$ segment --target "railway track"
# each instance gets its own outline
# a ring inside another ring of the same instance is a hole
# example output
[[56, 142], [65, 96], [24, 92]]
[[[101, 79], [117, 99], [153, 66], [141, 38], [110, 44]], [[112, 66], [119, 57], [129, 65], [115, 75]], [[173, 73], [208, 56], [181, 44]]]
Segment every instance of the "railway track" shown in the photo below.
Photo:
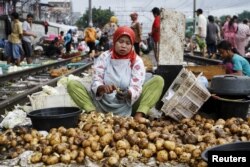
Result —
[[[193, 57], [190, 52], [186, 51], [184, 53], [184, 60], [187, 62], [192, 62], [198, 65], [217, 65], [222, 64], [222, 60], [217, 59], [213, 59], [202, 57], [202, 53], [200, 52], [194, 52], [194, 53]], [[250, 64], [250, 57], [243, 57], [247, 59]]]
[[14, 72], [8, 74], [0, 75], [0, 83], [12, 80], [24, 79], [31, 75], [35, 75], [41, 73], [43, 73], [50, 70], [51, 69], [57, 68], [65, 65], [69, 64], [73, 58], [68, 58], [70, 59], [61, 60], [53, 63], [42, 65], [36, 67], [25, 69], [20, 71]]
[[[40, 66], [8, 74], [2, 75], [0, 77], [0, 114], [4, 114], [5, 110], [5, 109], [9, 109], [13, 108], [13, 106], [17, 104], [21, 104], [27, 102], [28, 100], [27, 96], [31, 94], [42, 90], [42, 86], [46, 85], [55, 86], [57, 82], [61, 77], [58, 77], [54, 78], [50, 77], [49, 71], [52, 69], [60, 68], [60, 67], [68, 65], [71, 61], [72, 57], [68, 59], [64, 60], [58, 62]], [[72, 70], [68, 73], [66, 75], [74, 74], [75, 75], [79, 75], [85, 70], [89, 68], [93, 63], [93, 62], [86, 59], [82, 61], [81, 62], [82, 65], [78, 68], [72, 68]]]
[[222, 60], [213, 59], [202, 57], [202, 56], [201, 52], [194, 52], [194, 55], [191, 55], [191, 53], [186, 51], [184, 53], [184, 59], [186, 62], [190, 62], [194, 63], [198, 65], [217, 65], [222, 64]]
[[222, 64], [222, 61], [221, 60], [217, 60], [206, 58], [199, 56], [193, 56], [189, 54], [185, 54], [184, 56], [184, 60], [187, 62], [190, 62], [194, 63], [198, 65], [217, 65]]
[[[26, 69], [24, 70], [3, 75], [0, 76], [0, 114], [4, 114], [5, 109], [11, 109], [14, 105], [23, 103], [28, 101], [27, 96], [42, 90], [42, 86], [46, 85], [55, 86], [60, 77], [55, 78], [51, 78], [48, 72], [52, 69], [58, 68], [66, 65], [70, 63], [72, 58], [67, 59], [59, 61], [54, 63], [43, 65], [37, 67]], [[188, 62], [192, 62], [198, 65], [218, 65], [223, 62], [220, 60], [211, 59], [202, 57], [200, 52], [195, 52], [193, 57], [189, 52], [184, 52], [184, 60]], [[88, 69], [93, 63], [92, 61], [83, 60], [84, 65], [79, 68], [75, 69], [66, 75], [72, 74], [77, 75], [81, 74], [84, 70]], [[26, 85], [32, 81], [37, 83], [33, 85]], [[249, 57], [247, 61], [250, 61]]]

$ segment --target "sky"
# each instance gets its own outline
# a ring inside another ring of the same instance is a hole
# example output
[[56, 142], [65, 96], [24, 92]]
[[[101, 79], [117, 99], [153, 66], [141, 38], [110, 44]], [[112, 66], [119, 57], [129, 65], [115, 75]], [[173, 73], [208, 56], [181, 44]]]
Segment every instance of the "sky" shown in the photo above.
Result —
[[[110, 7], [115, 13], [118, 18], [120, 25], [130, 25], [131, 21], [129, 15], [131, 13], [135, 11], [139, 14], [139, 21], [142, 22], [145, 29], [149, 30], [154, 19], [151, 11], [153, 7], [157, 7], [162, 8], [176, 10], [181, 12], [185, 14], [187, 18], [193, 18], [193, 4], [194, 0], [92, 0], [92, 7], [106, 9]], [[205, 16], [212, 15], [218, 16], [227, 15], [231, 15], [238, 14], [246, 10], [250, 11], [250, 0], [196, 0], [196, 9], [202, 8]], [[72, 0], [73, 12], [79, 12], [84, 13], [87, 8], [89, 4], [89, 0]]]
[[[212, 15], [219, 17], [223, 15], [233, 15], [241, 13], [245, 10], [250, 11], [250, 0], [96, 0], [92, 0], [92, 7], [106, 9], [110, 8], [115, 14], [118, 18], [118, 25], [130, 25], [131, 21], [129, 15], [133, 12], [137, 12], [139, 17], [138, 16], [139, 22], [143, 23], [143, 33], [147, 34], [150, 31], [154, 18], [151, 12], [152, 8], [156, 7], [174, 10], [184, 13], [186, 16], [186, 18], [193, 18], [194, 1], [196, 2], [196, 9], [200, 8], [204, 10], [203, 11], [205, 16]], [[73, 12], [80, 12], [81, 14], [85, 12], [89, 5], [89, 0], [72, 0]], [[47, 0], [41, 0], [41, 2], [46, 3], [49, 1]]]
[[[95, 7], [99, 7], [106, 8], [111, 7], [112, 10], [116, 10], [125, 11], [130, 10], [145, 11], [149, 11], [154, 7], [161, 7], [173, 9], [181, 11], [188, 15], [192, 15], [193, 5], [194, 0], [92, 0], [92, 6]], [[216, 15], [223, 15], [224, 13], [228, 14], [233, 13], [237, 13], [239, 9], [240, 10], [245, 9], [245, 10], [249, 9], [250, 5], [250, 0], [196, 0], [196, 7], [204, 9], [204, 11]], [[88, 6], [89, 0], [72, 0], [73, 6], [73, 10], [79, 12], [83, 12]]]

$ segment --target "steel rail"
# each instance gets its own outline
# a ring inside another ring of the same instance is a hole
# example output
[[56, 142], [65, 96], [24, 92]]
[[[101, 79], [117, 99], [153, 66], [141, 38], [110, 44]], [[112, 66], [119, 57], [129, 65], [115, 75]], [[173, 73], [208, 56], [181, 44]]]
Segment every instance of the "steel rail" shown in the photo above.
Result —
[[[193, 57], [189, 51], [184, 51], [184, 60], [186, 61], [195, 62], [193, 63], [199, 62], [196, 64], [200, 63], [202, 63], [198, 65], [206, 65], [206, 63], [207, 61], [207, 64], [212, 65], [216, 65], [218, 60], [219, 61], [222, 63], [222, 60], [215, 59], [211, 59], [202, 57], [202, 53], [200, 52], [194, 52], [194, 56]], [[247, 61], [248, 59], [249, 64], [250, 62], [250, 57], [248, 57], [243, 56]]]
[[[4, 114], [5, 113], [5, 109], [9, 109], [13, 107], [14, 105], [22, 103], [28, 100], [27, 96], [32, 94], [33, 93], [37, 92], [42, 90], [42, 86], [46, 85], [55, 86], [58, 80], [61, 79], [62, 76], [55, 78], [47, 82], [41, 84], [28, 90], [28, 91], [22, 93], [10, 98], [5, 100], [1, 102], [0, 103], [0, 114]], [[65, 75], [67, 76], [71, 74], [79, 75], [77, 74], [79, 74], [89, 67], [94, 63], [92, 62], [87, 62], [86, 64], [81, 67], [78, 68], [71, 72]]]
[[44, 65], [42, 65], [35, 67], [30, 68], [15, 72], [7, 74], [1, 75], [0, 76], [0, 82], [5, 82], [13, 79], [18, 80], [20, 78], [27, 76], [43, 71], [50, 69], [50, 68], [59, 66], [64, 65], [70, 62], [74, 57], [66, 59], [65, 60], [61, 60], [57, 62]]
[[206, 58], [199, 56], [193, 56], [189, 54], [184, 54], [184, 60], [188, 62], [192, 62], [197, 64], [200, 65], [217, 65], [222, 64], [222, 61], [220, 60], [218, 60]]

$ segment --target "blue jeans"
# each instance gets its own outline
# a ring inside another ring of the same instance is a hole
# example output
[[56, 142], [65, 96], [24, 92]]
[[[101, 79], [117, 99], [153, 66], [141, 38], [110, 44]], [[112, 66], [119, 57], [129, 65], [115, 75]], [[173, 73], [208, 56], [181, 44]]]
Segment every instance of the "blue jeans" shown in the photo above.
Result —
[[20, 59], [23, 52], [21, 44], [14, 44], [10, 42], [7, 42], [5, 46], [6, 56], [7, 57], [11, 57], [15, 59]]

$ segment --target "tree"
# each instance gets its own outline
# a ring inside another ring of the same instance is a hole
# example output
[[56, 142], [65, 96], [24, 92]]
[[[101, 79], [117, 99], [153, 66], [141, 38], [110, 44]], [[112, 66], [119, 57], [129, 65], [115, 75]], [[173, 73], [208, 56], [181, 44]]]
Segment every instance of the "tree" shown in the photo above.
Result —
[[238, 20], [241, 21], [242, 21], [247, 18], [250, 18], [250, 11], [244, 11], [238, 15]]
[[229, 15], [222, 15], [220, 18], [220, 20], [222, 24], [223, 25], [226, 21], [226, 17]]
[[[250, 11], [243, 11], [243, 12], [237, 15], [238, 17], [238, 21], [240, 22], [244, 20], [242, 19], [249, 18], [250, 18]], [[220, 19], [222, 22], [223, 24], [226, 20], [226, 17], [229, 15], [224, 15], [220, 17]]]
[[[93, 25], [96, 27], [102, 27], [108, 22], [109, 22], [110, 17], [113, 16], [114, 16], [114, 12], [109, 9], [93, 8], [92, 11], [93, 15], [92, 13]], [[89, 14], [89, 10], [87, 10], [83, 15], [82, 17], [77, 20], [76, 25], [77, 26], [79, 27], [77, 28], [83, 28], [88, 26], [88, 20]]]

